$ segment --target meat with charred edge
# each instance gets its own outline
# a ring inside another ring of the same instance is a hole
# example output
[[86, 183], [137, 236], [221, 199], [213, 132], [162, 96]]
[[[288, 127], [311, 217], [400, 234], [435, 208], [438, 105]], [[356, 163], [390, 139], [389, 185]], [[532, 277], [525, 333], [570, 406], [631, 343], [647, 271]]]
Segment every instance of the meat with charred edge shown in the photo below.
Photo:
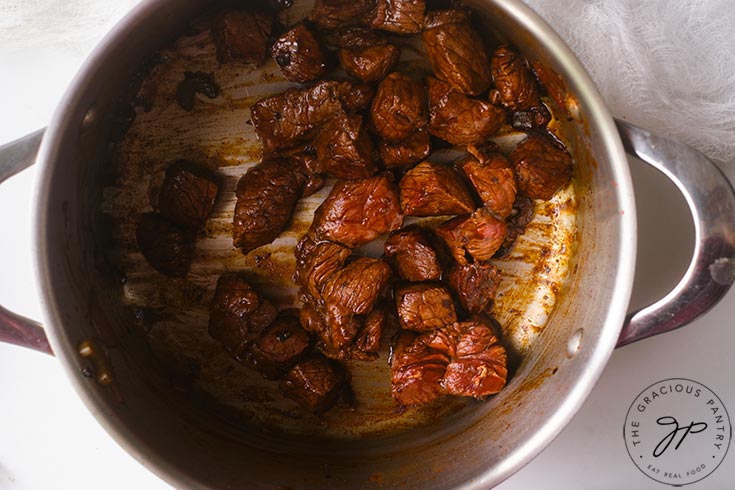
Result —
[[417, 331], [429, 331], [449, 325], [458, 320], [452, 297], [448, 290], [443, 285], [432, 283], [419, 283], [398, 287], [395, 293], [396, 301], [396, 308], [400, 324], [403, 329]]
[[515, 242], [520, 235], [524, 234], [527, 226], [533, 219], [535, 210], [534, 202], [526, 196], [521, 194], [517, 194], [513, 207], [513, 211], [507, 220], [507, 233], [506, 238], [503, 244], [498, 250], [494, 256], [496, 258], [502, 257], [509, 253], [513, 248]]
[[393, 72], [383, 79], [379, 85], [375, 96], [373, 100], [370, 113], [373, 126], [377, 134], [388, 141], [396, 142], [405, 139], [428, 122], [426, 92], [422, 84], [407, 75], [397, 72]]
[[500, 275], [497, 267], [488, 263], [483, 264], [475, 262], [471, 264], [455, 264], [447, 271], [446, 282], [455, 293], [462, 307], [470, 314], [487, 313], [491, 311], [496, 291], [500, 281]]
[[434, 216], [471, 213], [476, 207], [473, 197], [460, 174], [451, 167], [441, 164], [424, 161], [405, 173], [399, 184], [402, 212], [408, 216]]
[[341, 31], [336, 35], [339, 48], [337, 55], [341, 65], [346, 73], [364, 82], [372, 83], [378, 81], [387, 75], [397, 62], [400, 56], [400, 49], [386, 41], [384, 37], [371, 30], [358, 27], [352, 27]]
[[507, 218], [512, 212], [517, 192], [516, 186], [515, 175], [510, 163], [495, 147], [477, 148], [471, 146], [467, 149], [472, 154], [456, 162], [456, 166], [460, 168], [472, 183], [486, 207], [502, 218]]
[[442, 278], [442, 268], [438, 253], [432, 245], [428, 230], [416, 226], [412, 226], [400, 230], [391, 234], [384, 244], [384, 255], [400, 278], [411, 282], [430, 281], [436, 281]]
[[160, 215], [167, 220], [188, 230], [195, 231], [203, 227], [213, 208], [218, 194], [218, 185], [207, 171], [190, 162], [180, 160], [175, 162], [166, 169], [165, 177], [159, 195], [158, 207]]
[[397, 142], [389, 142], [385, 140], [381, 140], [378, 147], [380, 158], [384, 166], [388, 168], [408, 166], [419, 162], [426, 158], [430, 153], [431, 149], [431, 143], [429, 134], [425, 128], [421, 128], [402, 140]]
[[530, 198], [548, 200], [562, 187], [568, 182], [572, 174], [572, 160], [567, 151], [559, 148], [547, 137], [539, 135], [529, 135], [526, 139], [519, 143], [509, 156], [516, 173], [519, 188]]
[[294, 165], [294, 167], [299, 169], [305, 180], [301, 195], [301, 197], [306, 197], [312, 195], [323, 187], [326, 182], [326, 175], [321, 172], [316, 157], [315, 150], [309, 147], [288, 156], [288, 160]]
[[539, 86], [525, 59], [508, 46], [504, 45], [497, 48], [491, 58], [491, 71], [494, 88], [490, 93], [491, 102], [498, 103], [510, 111], [514, 112], [521, 111], [527, 111], [542, 104], [539, 97], [540, 91]]
[[374, 8], [371, 13], [366, 16], [367, 22], [371, 27], [400, 34], [413, 34], [421, 32], [424, 26], [424, 13], [426, 9], [426, 0], [377, 0]]
[[469, 216], [459, 216], [444, 223], [435, 229], [436, 233], [444, 240], [458, 264], [463, 264], [489, 260], [504, 242], [507, 230], [506, 223], [493, 214], [487, 207], [481, 207]]
[[271, 49], [271, 54], [286, 78], [291, 81], [299, 83], [305, 83], [315, 80], [330, 71], [331, 65], [328, 53], [322, 46], [315, 32], [307, 22], [301, 21], [276, 40]]
[[466, 11], [456, 10], [439, 11], [429, 12], [426, 17], [426, 26], [422, 36], [427, 56], [437, 78], [444, 80], [461, 92], [468, 95], [477, 95], [489, 88], [491, 81], [490, 64], [482, 40], [471, 26], [469, 20], [469, 15]]
[[394, 399], [402, 406], [408, 406], [428, 403], [443, 395], [441, 382], [449, 362], [449, 355], [444, 351], [432, 349], [424, 342], [430, 334], [417, 335], [408, 331], [401, 331], [392, 350], [391, 375], [391, 393]]
[[136, 228], [136, 241], [141, 252], [147, 261], [155, 270], [164, 275], [172, 277], [185, 277], [188, 273], [193, 256], [194, 248], [193, 238], [190, 233], [185, 232], [156, 213], [147, 213], [139, 216]]
[[233, 221], [233, 244], [245, 253], [273, 241], [289, 222], [304, 185], [304, 177], [300, 170], [284, 160], [270, 160], [257, 165], [249, 170], [239, 181], [236, 190], [237, 201], [235, 207]]
[[256, 292], [242, 275], [235, 273], [220, 275], [211, 304], [208, 332], [210, 336], [219, 342], [238, 360], [242, 360], [245, 353], [248, 348], [276, 318], [277, 312], [275, 308], [268, 300], [263, 298]]
[[294, 275], [294, 280], [300, 287], [304, 301], [321, 300], [322, 289], [327, 280], [338, 270], [342, 267], [351, 253], [350, 249], [339, 244], [326, 241], [315, 243], [308, 235], [304, 235], [297, 245], [295, 254], [296, 258], [296, 269]]
[[357, 179], [369, 177], [377, 172], [377, 168], [374, 162], [372, 142], [363, 122], [363, 118], [358, 115], [348, 115], [341, 111], [323, 125], [314, 142], [320, 171], [324, 172], [338, 179]]
[[372, 10], [375, 4], [375, 0], [316, 0], [310, 18], [313, 21], [322, 29], [333, 29], [339, 26], [358, 23], [362, 18]]
[[348, 386], [348, 375], [345, 369], [337, 362], [318, 355], [314, 355], [301, 361], [294, 366], [290, 370], [281, 380], [279, 387], [280, 392], [285, 396], [295, 401], [308, 411], [315, 413], [321, 413], [331, 408], [343, 392]]
[[264, 11], [252, 10], [232, 10], [219, 13], [213, 17], [211, 26], [217, 57], [220, 63], [236, 61], [241, 61], [258, 66], [262, 65], [266, 58], [268, 47], [268, 42], [272, 32], [274, 20], [273, 14]]
[[276, 318], [250, 346], [247, 350], [244, 357], [245, 363], [257, 370], [267, 379], [280, 379], [299, 359], [303, 357], [310, 347], [310, 338], [308, 334], [299, 324], [298, 310], [287, 310], [280, 313]]

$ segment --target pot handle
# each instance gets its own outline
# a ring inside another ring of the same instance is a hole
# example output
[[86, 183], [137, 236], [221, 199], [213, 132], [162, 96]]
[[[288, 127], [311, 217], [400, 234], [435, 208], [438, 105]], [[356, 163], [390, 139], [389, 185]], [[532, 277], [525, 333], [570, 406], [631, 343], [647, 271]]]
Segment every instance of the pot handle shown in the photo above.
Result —
[[[52, 355], [52, 351], [42, 326], [37, 322], [16, 314], [0, 306], [0, 341], [34, 349]], [[45, 130], [41, 129], [16, 141], [0, 146], [0, 183], [33, 164]]]
[[679, 328], [691, 322], [714, 306], [724, 295], [735, 280], [735, 193], [728, 180], [715, 164], [701, 153], [687, 145], [657, 136], [644, 129], [620, 120], [615, 121], [626, 151], [659, 170], [675, 184], [686, 200], [693, 217], [695, 233], [695, 247], [691, 263], [680, 282], [665, 296], [653, 304], [627, 315], [623, 328], [617, 343], [618, 347], [655, 335]]

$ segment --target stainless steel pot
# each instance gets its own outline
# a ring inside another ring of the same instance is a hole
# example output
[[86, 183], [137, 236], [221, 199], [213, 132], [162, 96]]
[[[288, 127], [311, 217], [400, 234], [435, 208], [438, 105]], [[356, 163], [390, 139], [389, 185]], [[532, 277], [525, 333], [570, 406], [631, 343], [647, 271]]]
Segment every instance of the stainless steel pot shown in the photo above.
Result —
[[[522, 2], [509, 0], [467, 1], [496, 33], [515, 44], [531, 62], [543, 67], [558, 82], [557, 113], [569, 116], [558, 126], [576, 161], [578, 243], [572, 266], [576, 269], [539, 339], [524, 358], [507, 388], [489, 401], [444, 422], [391, 437], [346, 440], [294, 438], [284, 434], [236, 430], [202, 414], [202, 410], [173, 391], [152, 363], [145, 343], [130, 333], [118, 291], [100, 281], [95, 265], [94, 218], [103, 178], [107, 139], [116, 102], [143, 59], [168, 42], [208, 1], [153, 0], [142, 3], [113, 30], [83, 66], [49, 125], [35, 161], [41, 166], [36, 193], [36, 264], [46, 328], [0, 309], [0, 332], [5, 340], [51, 352], [43, 334], [92, 413], [116, 440], [143, 463], [178, 488], [210, 488], [487, 488], [499, 483], [532, 459], [563, 429], [591, 391], [615, 347], [685, 325], [714, 305], [735, 280], [735, 194], [726, 179], [708, 159], [689, 147], [660, 138], [630, 124], [613, 120], [584, 69], [556, 34]], [[696, 236], [694, 257], [682, 281], [667, 296], [645, 309], [626, 315], [634, 274], [636, 239], [635, 206], [625, 152], [634, 154], [666, 174], [684, 194], [694, 218]], [[41, 135], [35, 134], [21, 142], [0, 148], [0, 180], [30, 164]]]

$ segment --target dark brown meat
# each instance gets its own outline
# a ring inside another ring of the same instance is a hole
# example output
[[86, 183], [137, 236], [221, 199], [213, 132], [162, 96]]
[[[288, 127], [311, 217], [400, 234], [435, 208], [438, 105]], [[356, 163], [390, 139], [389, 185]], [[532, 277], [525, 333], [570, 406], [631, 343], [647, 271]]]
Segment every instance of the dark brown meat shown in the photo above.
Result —
[[400, 211], [400, 203], [397, 188], [387, 175], [383, 174], [369, 178], [351, 181], [337, 181], [330, 194], [315, 212], [310, 232], [319, 239], [340, 243], [352, 248], [368, 243], [379, 236], [398, 229], [402, 225], [403, 217]]
[[377, 172], [377, 168], [374, 162], [372, 141], [363, 122], [363, 118], [358, 115], [350, 115], [340, 112], [322, 126], [318, 135], [314, 141], [318, 164], [321, 171], [339, 179], [357, 179], [369, 177]]
[[[543, 127], [551, 121], [551, 114], [545, 104], [541, 103], [526, 111], [517, 111], [512, 114], [512, 125], [514, 129], [526, 130]], [[491, 98], [491, 104], [493, 101]]]
[[436, 233], [445, 241], [458, 264], [472, 263], [476, 261], [485, 261], [491, 258], [505, 240], [507, 229], [506, 223], [493, 214], [487, 207], [481, 207], [469, 216], [462, 216], [449, 220], [435, 229]]
[[527, 111], [542, 104], [539, 98], [539, 86], [525, 59], [509, 47], [504, 45], [497, 48], [491, 58], [491, 72], [494, 85], [494, 89], [490, 95], [492, 101], [497, 101], [504, 107], [512, 112], [521, 111]]
[[377, 0], [374, 8], [370, 14], [366, 17], [368, 23], [371, 27], [400, 34], [413, 34], [421, 32], [424, 26], [424, 13], [426, 9], [426, 0]]
[[266, 58], [268, 47], [268, 41], [272, 32], [274, 19], [273, 14], [264, 11], [244, 10], [222, 12], [214, 16], [211, 27], [218, 60], [222, 63], [234, 61], [242, 61], [258, 66], [262, 65]]
[[218, 194], [218, 185], [208, 173], [194, 164], [179, 160], [167, 168], [164, 180], [160, 191], [158, 206], [160, 215], [167, 220], [188, 230], [197, 230], [203, 227], [213, 208]]
[[365, 111], [370, 108], [373, 99], [375, 95], [375, 88], [371, 85], [363, 83], [354, 83], [348, 81], [339, 83], [338, 90], [339, 96], [345, 111], [350, 112], [360, 112]]
[[431, 148], [430, 136], [426, 129], [423, 128], [416, 131], [403, 140], [393, 143], [385, 140], [381, 140], [378, 147], [380, 158], [384, 166], [388, 168], [408, 166], [420, 162], [430, 154]]
[[378, 87], [376, 95], [373, 100], [370, 113], [373, 126], [377, 134], [386, 140], [395, 142], [405, 139], [428, 122], [426, 92], [422, 84], [408, 76], [397, 72], [393, 72], [383, 79]]
[[237, 201], [235, 207], [233, 221], [233, 243], [246, 254], [258, 247], [272, 242], [289, 223], [296, 204], [302, 192], [304, 181], [299, 169], [282, 160], [270, 160], [257, 165], [249, 170], [239, 181], [236, 191]]
[[296, 268], [294, 280], [302, 289], [302, 293], [316, 300], [320, 300], [322, 288], [328, 279], [338, 270], [342, 267], [351, 253], [350, 249], [341, 245], [326, 241], [315, 244], [306, 234], [297, 245], [296, 254]]
[[271, 54], [286, 78], [291, 81], [299, 83], [305, 83], [315, 80], [330, 71], [331, 65], [328, 53], [322, 46], [315, 33], [308, 23], [301, 21], [277, 39], [271, 49]]
[[357, 23], [374, 8], [375, 0], [316, 0], [314, 4], [314, 8], [310, 16], [311, 20], [315, 22], [321, 29], [332, 29], [344, 25], [353, 24]]
[[471, 213], [475, 208], [475, 202], [470, 192], [459, 173], [449, 166], [426, 161], [417, 165], [405, 173], [399, 184], [400, 191], [402, 212], [408, 216], [434, 216]]
[[220, 276], [211, 304], [208, 332], [210, 336], [222, 344], [226, 350], [239, 360], [243, 359], [246, 350], [276, 318], [277, 312], [275, 308], [268, 300], [261, 297], [250, 285], [244, 277], [238, 274], [232, 273]]
[[300, 325], [298, 315], [288, 310], [279, 315], [252, 344], [245, 354], [245, 362], [258, 371], [267, 379], [277, 379], [283, 376], [308, 350], [310, 346], [310, 338], [308, 334]]
[[469, 149], [472, 154], [456, 163], [470, 180], [485, 205], [501, 218], [507, 218], [512, 212], [517, 192], [514, 172], [509, 162], [501, 153], [492, 150], [488, 151], [480, 150], [470, 147]]
[[525, 195], [518, 194], [514, 203], [512, 212], [507, 221], [507, 234], [504, 243], [496, 253], [495, 257], [501, 257], [507, 254], [512, 250], [517, 238], [525, 232], [527, 226], [533, 219], [535, 212], [535, 207], [533, 201]]
[[352, 357], [361, 360], [373, 360], [377, 358], [383, 333], [386, 328], [386, 324], [389, 320], [390, 314], [385, 307], [376, 307], [366, 316], [361, 329], [353, 343]]
[[315, 151], [312, 147], [288, 156], [288, 158], [292, 165], [300, 170], [305, 180], [301, 195], [301, 197], [306, 197], [312, 195], [323, 187], [326, 182], [327, 176], [320, 171]]
[[462, 93], [455, 90], [446, 82], [430, 77], [428, 83], [430, 118], [428, 129], [431, 134], [454, 145], [466, 145], [484, 142], [501, 128], [506, 118], [504, 111], [486, 102], [468, 97]]
[[194, 251], [194, 244], [192, 236], [155, 213], [142, 214], [138, 219], [136, 230], [136, 240], [139, 248], [148, 263], [156, 270], [164, 275], [174, 277], [185, 277], [189, 270]]
[[442, 275], [442, 269], [438, 255], [432, 244], [427, 230], [414, 226], [400, 230], [390, 235], [384, 245], [384, 254], [387, 259], [400, 278], [414, 282], [439, 280]]
[[431, 334], [417, 335], [411, 332], [403, 331], [399, 335], [392, 352], [391, 373], [391, 393], [394, 399], [402, 406], [408, 406], [427, 403], [436, 399], [443, 395], [441, 382], [449, 362], [449, 357], [446, 352], [430, 348], [425, 341]]
[[496, 266], [489, 264], [481, 264], [476, 262], [471, 264], [456, 264], [450, 268], [446, 277], [447, 284], [455, 293], [462, 307], [470, 314], [487, 313], [491, 311], [496, 290], [501, 278]]
[[557, 147], [549, 138], [538, 135], [531, 135], [517, 145], [511, 153], [509, 158], [513, 165], [516, 173], [519, 188], [530, 198], [548, 200], [562, 187], [568, 182], [572, 174], [572, 160], [568, 152]]
[[307, 410], [314, 413], [321, 413], [331, 408], [348, 385], [348, 376], [346, 371], [338, 362], [316, 355], [296, 364], [282, 379], [279, 385], [280, 392], [285, 396], [294, 400]]
[[391, 270], [387, 263], [379, 259], [364, 257], [356, 260], [333, 274], [324, 285], [322, 294], [328, 315], [328, 320], [330, 324], [344, 317], [367, 314], [372, 309], [380, 295], [386, 287], [391, 276]]
[[458, 10], [431, 11], [426, 17], [426, 27], [422, 35], [427, 56], [437, 77], [447, 82], [462, 93], [469, 95], [477, 95], [486, 90], [491, 84], [490, 64], [482, 40], [470, 25], [467, 12]]
[[393, 45], [387, 43], [384, 37], [371, 30], [358, 27], [352, 27], [339, 32], [337, 36], [337, 44], [340, 49], [337, 54], [341, 65], [346, 73], [364, 82], [370, 83], [378, 81], [387, 75], [396, 64], [400, 56], [400, 49]]
[[200, 93], [210, 99], [216, 98], [219, 93], [219, 89], [214, 79], [213, 74], [204, 72], [195, 72], [185, 71], [184, 76], [184, 80], [179, 83], [176, 90], [176, 98], [178, 103], [185, 111], [193, 111], [196, 93]]
[[428, 331], [450, 325], [457, 320], [453, 299], [449, 291], [442, 285], [431, 283], [412, 284], [398, 288], [395, 293], [397, 314], [402, 329], [417, 331]]

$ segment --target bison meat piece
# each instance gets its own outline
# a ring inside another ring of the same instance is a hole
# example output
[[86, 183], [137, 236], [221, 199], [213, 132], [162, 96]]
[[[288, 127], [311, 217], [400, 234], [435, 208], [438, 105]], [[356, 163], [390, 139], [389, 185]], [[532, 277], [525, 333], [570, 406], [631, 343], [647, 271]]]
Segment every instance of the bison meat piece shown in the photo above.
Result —
[[197, 230], [203, 227], [213, 208], [218, 192], [218, 185], [207, 172], [191, 163], [183, 161], [178, 161], [167, 168], [163, 184], [159, 196], [159, 213], [163, 218], [188, 230]]
[[299, 83], [306, 83], [314, 80], [326, 74], [330, 68], [330, 62], [327, 51], [323, 48], [309, 24], [301, 21], [275, 41], [271, 49], [271, 54], [286, 78], [291, 81]]
[[466, 145], [484, 142], [501, 128], [506, 118], [505, 113], [500, 109], [493, 106], [486, 102], [468, 97], [462, 93], [455, 90], [446, 82], [430, 77], [428, 83], [430, 118], [428, 129], [431, 134], [454, 145]]
[[309, 18], [316, 23], [319, 28], [324, 29], [333, 29], [342, 25], [353, 24], [357, 23], [374, 8], [375, 0], [316, 0], [314, 4], [314, 8]]
[[531, 135], [518, 144], [509, 157], [515, 169], [519, 187], [529, 198], [548, 200], [554, 195], [556, 191], [565, 185], [571, 177], [572, 171], [572, 160], [568, 152], [557, 147], [549, 138], [539, 135]]
[[356, 260], [333, 274], [324, 285], [322, 294], [328, 315], [328, 322], [337, 321], [344, 317], [367, 314], [373, 307], [379, 296], [386, 287], [391, 276], [391, 270], [387, 263], [379, 259], [364, 257]]
[[359, 112], [366, 111], [370, 107], [375, 94], [375, 90], [373, 86], [363, 83], [354, 83], [348, 81], [339, 83], [338, 89], [338, 93], [343, 106], [344, 110], [348, 112]]
[[245, 362], [258, 371], [267, 379], [277, 379], [281, 377], [306, 353], [310, 346], [310, 338], [308, 334], [301, 326], [299, 322], [299, 317], [289, 310], [279, 315], [252, 344], [245, 354]]
[[468, 12], [459, 10], [431, 11], [426, 17], [426, 27], [422, 34], [427, 56], [437, 77], [447, 82], [462, 93], [469, 95], [477, 95], [486, 90], [491, 84], [490, 64], [483, 43], [479, 36], [470, 25]]
[[435, 231], [447, 244], [453, 256], [458, 264], [472, 263], [476, 261], [485, 261], [491, 258], [503, 243], [506, 237], [507, 227], [505, 221], [501, 220], [486, 207], [481, 207], [469, 216], [462, 216], [454, 218], [437, 227]]
[[245, 253], [263, 245], [270, 243], [276, 238], [289, 222], [304, 185], [303, 175], [289, 163], [281, 160], [270, 160], [257, 165], [249, 170], [239, 181], [236, 190], [237, 201], [235, 207], [233, 221], [233, 243]]
[[337, 55], [341, 65], [346, 73], [364, 82], [370, 83], [379, 81], [387, 75], [396, 64], [400, 56], [400, 50], [396, 47], [390, 44], [384, 43], [379, 43], [366, 47], [361, 47], [343, 48], [338, 51]]
[[507, 46], [501, 46], [495, 50], [491, 60], [491, 71], [494, 88], [490, 95], [491, 101], [496, 102], [512, 112], [527, 111], [542, 104], [539, 98], [539, 86], [525, 59]]
[[140, 216], [137, 223], [136, 232], [136, 241], [141, 252], [149, 264], [157, 271], [164, 275], [174, 277], [185, 277], [189, 270], [194, 251], [193, 241], [190, 233], [185, 232], [156, 213], [148, 213]]
[[351, 253], [350, 249], [341, 245], [326, 241], [318, 243], [314, 243], [309, 236], [305, 235], [297, 245], [296, 254], [297, 263], [294, 281], [302, 287], [302, 293], [316, 300], [320, 300], [322, 288], [326, 282], [335, 272], [341, 268]]
[[387, 259], [400, 278], [413, 282], [439, 280], [442, 275], [442, 269], [437, 252], [432, 245], [427, 230], [414, 226], [412, 226], [391, 234], [384, 244], [384, 254]]
[[479, 150], [472, 147], [468, 148], [473, 154], [456, 163], [472, 183], [484, 204], [502, 219], [508, 217], [512, 212], [517, 192], [514, 172], [508, 160], [500, 152]]
[[421, 283], [419, 284], [412, 284], [398, 288], [395, 294], [397, 312], [400, 324], [403, 329], [417, 331], [429, 331], [449, 325], [457, 320], [453, 299], [449, 291], [442, 285], [430, 283]]
[[400, 203], [397, 188], [387, 175], [382, 174], [370, 178], [351, 181], [338, 181], [328, 196], [315, 212], [311, 228], [311, 233], [319, 239], [333, 241], [352, 248], [368, 243], [379, 236], [398, 229], [402, 225], [403, 217], [400, 212]]
[[307, 410], [314, 413], [321, 413], [331, 408], [348, 385], [347, 371], [338, 363], [320, 356], [313, 356], [297, 363], [282, 379], [279, 385], [280, 392], [285, 396], [294, 400]]
[[381, 140], [378, 147], [380, 158], [384, 166], [389, 168], [408, 166], [419, 162], [426, 158], [430, 153], [431, 149], [430, 137], [428, 132], [423, 128], [416, 131], [403, 140], [396, 142], [390, 142], [385, 140]]
[[219, 278], [211, 305], [208, 332], [210, 336], [219, 342], [236, 358], [240, 360], [249, 346], [253, 343], [274, 320], [277, 315], [276, 309], [268, 300], [261, 297], [240, 274], [225, 274]]
[[315, 152], [312, 147], [288, 156], [288, 160], [302, 173], [304, 180], [304, 185], [302, 190], [301, 197], [306, 197], [312, 195], [323, 187], [326, 182], [326, 175], [321, 173]]
[[535, 208], [533, 201], [525, 195], [518, 194], [514, 203], [512, 212], [507, 221], [507, 235], [503, 244], [494, 257], [502, 257], [511, 251], [518, 237], [524, 233], [528, 224], [533, 220]]
[[374, 162], [372, 142], [363, 122], [363, 118], [358, 115], [349, 115], [341, 112], [324, 124], [314, 142], [318, 162], [320, 170], [338, 179], [357, 179], [369, 177], [377, 172], [377, 168]]
[[392, 350], [391, 363], [391, 394], [396, 401], [403, 406], [407, 406], [427, 403], [436, 399], [443, 395], [441, 382], [449, 362], [449, 355], [443, 350], [432, 349], [425, 342], [431, 334], [417, 335], [411, 332], [403, 331], [399, 336]]
[[495, 265], [476, 263], [469, 264], [455, 264], [448, 272], [446, 279], [449, 286], [455, 293], [464, 309], [471, 314], [489, 313], [492, 307], [496, 290], [500, 281], [500, 273]]
[[471, 213], [476, 207], [473, 197], [459, 173], [449, 166], [425, 161], [414, 167], [405, 173], [399, 184], [400, 191], [402, 212], [408, 216], [433, 216]]
[[223, 12], [214, 16], [211, 27], [218, 60], [223, 63], [239, 60], [258, 66], [262, 65], [266, 57], [268, 46], [268, 41], [272, 33], [274, 18], [271, 13], [260, 11], [246, 10], [242, 11], [236, 10]]
[[406, 138], [428, 122], [426, 93], [422, 84], [408, 76], [397, 72], [393, 72], [383, 79], [378, 88], [370, 110], [371, 121], [377, 134], [386, 140], [396, 142]]
[[424, 26], [424, 13], [426, 9], [426, 0], [377, 0], [374, 8], [371, 13], [366, 16], [366, 20], [371, 27], [400, 34], [413, 34], [421, 32]]
[[377, 358], [383, 333], [385, 331], [387, 322], [389, 321], [390, 315], [386, 308], [376, 307], [366, 316], [361, 329], [353, 343], [352, 357], [361, 360], [373, 360]]

